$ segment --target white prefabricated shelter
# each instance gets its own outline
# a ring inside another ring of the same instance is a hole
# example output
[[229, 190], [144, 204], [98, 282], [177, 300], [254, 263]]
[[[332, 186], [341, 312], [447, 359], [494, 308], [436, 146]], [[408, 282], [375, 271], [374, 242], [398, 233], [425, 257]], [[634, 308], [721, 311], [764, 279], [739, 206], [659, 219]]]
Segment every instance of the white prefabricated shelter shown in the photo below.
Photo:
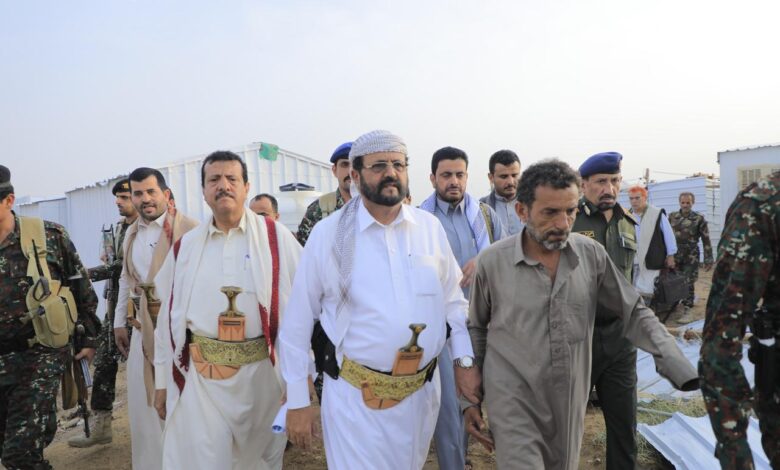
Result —
[[67, 224], [67, 200], [65, 196], [54, 196], [56, 197], [40, 198], [23, 197], [16, 200], [14, 211], [19, 215], [24, 216], [35, 217], [65, 225]]
[[718, 152], [717, 157], [720, 167], [722, 216], [721, 223], [725, 220], [726, 212], [739, 191], [760, 178], [780, 169], [780, 143], [738, 148]]
[[[667, 215], [679, 209], [679, 193], [688, 192], [694, 194], [695, 203], [692, 210], [703, 214], [708, 223], [709, 231], [714, 254], [717, 248], [722, 226], [722, 220], [720, 200], [720, 189], [718, 179], [706, 176], [698, 176], [660, 182], [652, 182], [647, 186], [648, 192], [648, 203], [656, 207], [665, 209]], [[619, 203], [626, 209], [630, 208], [627, 192], [627, 188], [623, 188], [618, 198]], [[699, 241], [700, 255], [703, 260], [703, 249]]]
[[[296, 230], [308, 204], [322, 193], [336, 190], [337, 183], [331, 172], [331, 164], [281, 149], [273, 161], [261, 158], [259, 152], [262, 144], [258, 142], [230, 150], [242, 156], [247, 165], [250, 188], [250, 198], [259, 193], [272, 193], [279, 201], [281, 217], [280, 221], [292, 230]], [[28, 203], [21, 199], [14, 210], [21, 215], [37, 216], [60, 223], [66, 227], [84, 265], [90, 267], [100, 264], [101, 228], [117, 222], [119, 217], [111, 190], [120, 175], [109, 179], [69, 191], [62, 197], [41, 200], [30, 198]], [[201, 188], [201, 164], [207, 154], [162, 166], [150, 165], [160, 170], [174, 195], [177, 208], [187, 215], [202, 221], [211, 215], [210, 209], [203, 199]], [[315, 191], [306, 191], [283, 193], [278, 190], [279, 186], [293, 182], [304, 183], [315, 188]], [[96, 285], [98, 292], [103, 288]], [[101, 305], [100, 312], [104, 311]]]

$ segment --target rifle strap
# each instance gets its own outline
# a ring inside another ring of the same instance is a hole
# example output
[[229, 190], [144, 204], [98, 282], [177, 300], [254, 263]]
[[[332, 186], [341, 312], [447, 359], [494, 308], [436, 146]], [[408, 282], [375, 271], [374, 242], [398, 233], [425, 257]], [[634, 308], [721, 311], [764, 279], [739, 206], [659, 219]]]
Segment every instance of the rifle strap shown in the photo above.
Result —
[[[48, 265], [46, 261], [47, 247], [43, 220], [39, 218], [20, 216], [20, 235], [22, 252], [28, 260], [28, 264], [27, 275], [31, 277], [34, 283], [41, 277], [43, 277], [51, 281], [51, 276]], [[36, 250], [39, 263], [36, 263]], [[40, 264], [41, 272], [37, 269]]]

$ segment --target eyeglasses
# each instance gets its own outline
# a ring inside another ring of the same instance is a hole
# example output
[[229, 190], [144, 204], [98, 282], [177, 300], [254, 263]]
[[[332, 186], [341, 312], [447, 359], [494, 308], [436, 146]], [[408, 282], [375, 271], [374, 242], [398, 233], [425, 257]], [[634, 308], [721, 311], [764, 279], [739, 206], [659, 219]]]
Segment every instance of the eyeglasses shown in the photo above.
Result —
[[378, 161], [370, 165], [364, 165], [364, 168], [372, 171], [376, 174], [382, 174], [391, 166], [396, 172], [401, 173], [405, 172], [409, 164], [403, 161]]

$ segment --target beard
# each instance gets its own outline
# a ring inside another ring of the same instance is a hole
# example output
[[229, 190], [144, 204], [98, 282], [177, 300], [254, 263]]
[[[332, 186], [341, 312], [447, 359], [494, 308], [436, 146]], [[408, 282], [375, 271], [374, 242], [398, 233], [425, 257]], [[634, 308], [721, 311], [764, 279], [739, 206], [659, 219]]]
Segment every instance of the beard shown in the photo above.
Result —
[[447, 188], [442, 194], [437, 189], [437, 196], [442, 200], [448, 203], [453, 204], [459, 203], [463, 198], [464, 193], [465, 192], [461, 191], [459, 196], [450, 196], [447, 191], [452, 188]]
[[[570, 230], [560, 230], [552, 229], [542, 233], [537, 230], [531, 219], [528, 219], [526, 225], [526, 229], [533, 240], [540, 244], [548, 251], [559, 251], [565, 248], [568, 244], [568, 237], [570, 233]], [[548, 239], [553, 236], [562, 237], [564, 239], [553, 241]]]
[[515, 197], [517, 192], [517, 185], [511, 185], [511, 186], [499, 189], [499, 187], [495, 186], [496, 193], [500, 196], [506, 199], [511, 199]]
[[[376, 186], [372, 186], [365, 182], [364, 178], [360, 178], [360, 192], [362, 196], [372, 202], [380, 205], [392, 207], [402, 202], [407, 193], [407, 185], [403, 184], [398, 178], [385, 177]], [[397, 189], [398, 194], [394, 196], [387, 196], [382, 193], [383, 188], [392, 186]]]
[[597, 205], [598, 209], [601, 211], [609, 210], [614, 208], [616, 204], [616, 200], [613, 198], [607, 197], [609, 198], [604, 198], [600, 199]]

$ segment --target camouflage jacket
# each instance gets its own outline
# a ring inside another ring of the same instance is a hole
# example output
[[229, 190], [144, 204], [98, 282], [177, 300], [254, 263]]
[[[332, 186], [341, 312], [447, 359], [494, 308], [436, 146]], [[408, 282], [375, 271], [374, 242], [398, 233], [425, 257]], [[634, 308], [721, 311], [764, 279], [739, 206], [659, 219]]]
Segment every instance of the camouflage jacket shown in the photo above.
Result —
[[680, 211], [676, 211], [671, 213], [668, 218], [674, 233], [678, 247], [676, 258], [683, 261], [688, 258], [692, 258], [698, 261], [699, 257], [698, 240], [701, 238], [704, 251], [704, 263], [708, 264], [713, 262], [713, 256], [711, 243], [707, 223], [703, 215], [692, 210], [686, 215]]
[[739, 194], [729, 209], [719, 244], [717, 264], [713, 273], [711, 289], [707, 305], [699, 367], [703, 396], [718, 443], [716, 452], [725, 468], [753, 468], [748, 465], [750, 453], [746, 439], [746, 430], [749, 413], [752, 407], [752, 393], [740, 362], [743, 350], [742, 339], [746, 330], [745, 314], [753, 311], [761, 298], [770, 313], [780, 314], [780, 173], [776, 173], [751, 185]]
[[[309, 205], [297, 231], [296, 237], [301, 245], [305, 246], [307, 240], [314, 226], [318, 222], [323, 218], [322, 210], [320, 206], [320, 200], [319, 198]], [[336, 193], [336, 209], [341, 208], [345, 203], [340, 191], [337, 188]]]
[[[89, 278], [93, 282], [108, 280], [104, 293], [104, 297], [107, 301], [106, 309], [110, 319], [113, 320], [119, 291], [119, 279], [121, 274], [123, 259], [123, 245], [125, 236], [127, 229], [131, 224], [126, 222], [123, 217], [114, 227], [115, 247], [116, 258], [112, 264], [104, 264], [88, 269]], [[111, 321], [110, 325], [114, 325]]]
[[[77, 252], [64, 227], [53, 222], [45, 221], [44, 225], [47, 245], [47, 260], [52, 278], [60, 281], [65, 285], [69, 285], [74, 297], [78, 311], [79, 322], [84, 325], [88, 339], [85, 346], [94, 347], [94, 339], [100, 329], [100, 323], [95, 314], [97, 303], [97, 297]], [[25, 299], [32, 282], [31, 278], [27, 276], [28, 260], [21, 250], [20, 225], [18, 216], [14, 213], [15, 229], [4, 240], [0, 241], [0, 341], [10, 340], [21, 333], [24, 326], [20, 320], [25, 315], [27, 308]]]

